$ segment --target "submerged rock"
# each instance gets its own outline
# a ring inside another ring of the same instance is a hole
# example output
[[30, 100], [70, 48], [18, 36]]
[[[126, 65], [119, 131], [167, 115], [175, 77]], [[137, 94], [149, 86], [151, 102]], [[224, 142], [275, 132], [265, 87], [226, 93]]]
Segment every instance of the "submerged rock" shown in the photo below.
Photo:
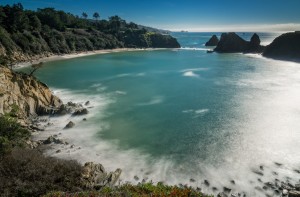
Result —
[[258, 175], [263, 176], [264, 175], [263, 172], [262, 172], [258, 170], [252, 170], [252, 172]]
[[210, 41], [206, 42], [205, 46], [217, 46], [217, 45], [219, 41], [218, 37], [215, 35], [214, 35], [208, 40]]
[[208, 180], [204, 180], [204, 184], [207, 186], [211, 185], [210, 184]]
[[228, 195], [226, 193], [222, 192], [218, 194], [217, 197], [228, 197]]
[[45, 141], [44, 139], [43, 144], [52, 144], [50, 143], [59, 144], [65, 144], [67, 143], [62, 140], [58, 139], [53, 136], [48, 137]]
[[72, 114], [75, 116], [85, 115], [88, 114], [88, 110], [85, 108], [83, 108], [81, 109], [74, 110], [76, 111]]
[[75, 122], [74, 124], [71, 120], [65, 127], [64, 129], [69, 129], [74, 127], [75, 126]]
[[231, 189], [226, 187], [223, 187], [223, 191], [226, 193], [230, 193], [231, 191]]

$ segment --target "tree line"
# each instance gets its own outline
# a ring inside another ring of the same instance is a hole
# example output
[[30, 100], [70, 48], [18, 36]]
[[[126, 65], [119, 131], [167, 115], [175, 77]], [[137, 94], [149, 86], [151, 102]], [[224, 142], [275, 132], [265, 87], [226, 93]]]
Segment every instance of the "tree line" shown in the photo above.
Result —
[[127, 47], [164, 47], [168, 48], [179, 47], [178, 41], [170, 36], [147, 31], [145, 28], [141, 28], [136, 24], [132, 22], [127, 22], [117, 15], [109, 17], [108, 20], [100, 19], [100, 15], [97, 11], [93, 15], [93, 19], [88, 19], [87, 13], [83, 12], [81, 17], [52, 8], [37, 9], [36, 11], [24, 9], [21, 3], [16, 4], [0, 6], [0, 63], [8, 59], [8, 60], [22, 61], [25, 57], [44, 54], [63, 54], [81, 51], [87, 51], [103, 49], [109, 49]]

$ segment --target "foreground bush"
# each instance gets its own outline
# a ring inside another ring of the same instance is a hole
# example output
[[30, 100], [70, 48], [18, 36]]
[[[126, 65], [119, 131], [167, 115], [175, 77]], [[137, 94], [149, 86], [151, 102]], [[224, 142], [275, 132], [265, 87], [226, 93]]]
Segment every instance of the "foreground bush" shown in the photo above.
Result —
[[129, 196], [138, 197], [149, 197], [147, 196], [156, 197], [209, 197], [191, 188], [180, 188], [176, 186], [169, 186], [159, 183], [156, 186], [151, 183], [146, 183], [144, 184], [135, 185], [127, 184], [113, 188], [104, 187], [99, 191], [81, 192], [75, 193], [55, 192], [49, 193], [43, 197], [104, 197], [102, 196], [109, 197], [125, 197]]
[[3, 116], [0, 116], [0, 157], [5, 154], [9, 152], [15, 147], [20, 147], [24, 146], [24, 141], [28, 139], [30, 135], [30, 132], [26, 129], [22, 128], [20, 124], [17, 122], [15, 117], [17, 112], [13, 112], [17, 110], [17, 109], [13, 110], [12, 111], [12, 112]]
[[37, 149], [14, 149], [11, 153], [1, 157], [0, 164], [0, 196], [40, 196], [52, 191], [57, 191], [76, 192], [81, 191], [80, 186], [80, 182], [81, 166], [77, 162], [71, 161], [66, 161], [43, 156]]

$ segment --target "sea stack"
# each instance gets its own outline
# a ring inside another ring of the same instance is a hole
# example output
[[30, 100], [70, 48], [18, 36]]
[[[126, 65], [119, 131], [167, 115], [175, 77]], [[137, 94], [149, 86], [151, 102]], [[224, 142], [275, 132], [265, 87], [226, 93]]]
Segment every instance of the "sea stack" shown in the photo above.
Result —
[[219, 42], [217, 46], [214, 50], [215, 51], [221, 53], [262, 53], [265, 47], [260, 45], [260, 39], [259, 37], [255, 32], [252, 37], [250, 41], [247, 41], [242, 38], [235, 33], [231, 32], [232, 33], [223, 33]]
[[284, 60], [286, 60], [300, 62], [300, 31], [296, 31], [294, 32], [286, 33], [281, 35], [274, 40], [270, 45], [268, 45], [264, 51], [263, 56], [275, 59]]
[[219, 41], [218, 37], [215, 35], [214, 35], [208, 40], [210, 41], [206, 42], [205, 46], [217, 46]]
[[249, 42], [247, 50], [244, 52], [249, 53], [262, 53], [265, 47], [260, 45], [260, 41], [261, 43], [259, 36], [255, 33], [254, 33], [250, 40], [250, 42]]
[[229, 32], [231, 33], [222, 33], [220, 40], [218, 43], [217, 47], [213, 50], [220, 53], [229, 53], [240, 52], [244, 52], [247, 48], [248, 44], [247, 41], [246, 41], [240, 37], [235, 33], [233, 32]]

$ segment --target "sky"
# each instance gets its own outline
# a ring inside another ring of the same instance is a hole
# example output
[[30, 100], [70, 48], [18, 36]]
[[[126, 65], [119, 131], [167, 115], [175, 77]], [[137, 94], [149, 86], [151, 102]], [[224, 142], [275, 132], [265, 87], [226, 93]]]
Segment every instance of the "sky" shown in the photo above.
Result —
[[102, 19], [107, 19], [109, 16], [118, 15], [125, 20], [148, 26], [175, 31], [185, 30], [188, 31], [202, 31], [207, 32], [212, 31], [216, 32], [231, 31], [259, 31], [263, 32], [270, 31], [291, 31], [300, 30], [300, 0], [212, 0], [121, 0], [0, 0], [1, 5], [11, 4], [19, 2], [23, 4], [24, 8], [34, 10], [38, 8], [52, 7], [58, 10], [63, 10], [70, 13], [81, 16], [82, 12], [86, 12], [91, 17], [97, 11]]

